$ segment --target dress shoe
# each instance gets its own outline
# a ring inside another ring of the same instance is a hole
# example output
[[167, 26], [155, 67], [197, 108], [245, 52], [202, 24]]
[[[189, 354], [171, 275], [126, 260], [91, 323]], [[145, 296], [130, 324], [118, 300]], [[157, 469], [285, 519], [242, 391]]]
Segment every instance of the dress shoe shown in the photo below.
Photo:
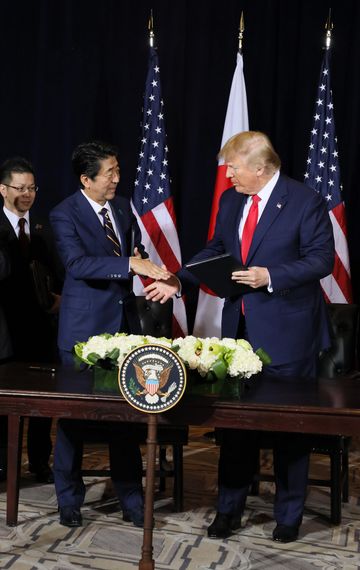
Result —
[[71, 527], [82, 527], [82, 516], [80, 510], [74, 507], [69, 506], [67, 507], [62, 507], [59, 509], [60, 513], [60, 524], [64, 526]]
[[225, 539], [231, 536], [232, 532], [240, 528], [241, 526], [241, 515], [227, 514], [217, 513], [214, 520], [207, 530], [208, 538], [214, 538]]
[[278, 542], [285, 543], [296, 541], [298, 537], [298, 526], [290, 526], [278, 524], [275, 528], [273, 532], [273, 540]]
[[136, 527], [143, 528], [144, 526], [144, 513], [142, 509], [138, 509], [134, 510], [123, 510], [123, 521], [126, 522], [132, 522]]
[[35, 478], [38, 483], [54, 483], [54, 478], [53, 473], [51, 469], [47, 463], [43, 463], [45, 464], [33, 465], [35, 464], [29, 464], [29, 471], [35, 475]]

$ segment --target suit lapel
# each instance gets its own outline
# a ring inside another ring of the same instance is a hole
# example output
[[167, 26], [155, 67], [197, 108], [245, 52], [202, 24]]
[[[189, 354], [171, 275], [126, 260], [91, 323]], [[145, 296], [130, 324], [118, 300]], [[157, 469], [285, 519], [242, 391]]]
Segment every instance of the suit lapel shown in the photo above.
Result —
[[117, 229], [120, 239], [120, 243], [122, 255], [126, 255], [127, 249], [126, 237], [124, 231], [124, 213], [119, 205], [112, 202], [110, 205], [115, 221]]
[[[83, 195], [81, 191], [78, 191], [75, 196], [75, 203], [74, 214], [76, 215], [79, 228], [85, 224], [93, 235], [95, 240], [106, 251], [108, 255], [113, 255], [113, 252], [110, 240], [106, 236], [105, 232], [98, 217], [88, 201]], [[99, 210], [102, 208], [99, 204]]]
[[257, 225], [255, 231], [251, 244], [247, 260], [247, 265], [248, 265], [260, 244], [265, 237], [268, 230], [281, 213], [287, 202], [287, 191], [286, 178], [280, 176], [278, 181], [273, 190]]
[[234, 227], [235, 231], [230, 233], [233, 237], [231, 248], [231, 252], [235, 257], [239, 258], [240, 254], [240, 248], [239, 227], [241, 218], [243, 214], [244, 206], [246, 202], [246, 196], [236, 193], [235, 192], [233, 202], [230, 203], [230, 209], [227, 215], [226, 220], [229, 228]]
[[15, 231], [7, 217], [4, 212], [2, 208], [1, 207], [0, 214], [0, 228], [7, 232], [9, 235], [10, 239], [17, 239], [17, 237]]

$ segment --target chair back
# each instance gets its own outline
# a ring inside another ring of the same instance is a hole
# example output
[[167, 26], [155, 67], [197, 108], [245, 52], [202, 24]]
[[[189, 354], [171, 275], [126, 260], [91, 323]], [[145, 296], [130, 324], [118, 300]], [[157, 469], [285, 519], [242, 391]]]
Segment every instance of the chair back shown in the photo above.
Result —
[[172, 338], [172, 333], [173, 303], [172, 298], [162, 305], [160, 302], [147, 301], [145, 296], [136, 296], [136, 306], [141, 329], [143, 335], [150, 335], [156, 337], [163, 337]]
[[329, 317], [330, 331], [332, 344], [330, 349], [321, 353], [319, 360], [319, 377], [332, 378], [341, 375], [346, 375], [358, 369], [358, 347], [359, 325], [359, 306], [355, 304], [342, 304], [335, 303], [326, 305]]

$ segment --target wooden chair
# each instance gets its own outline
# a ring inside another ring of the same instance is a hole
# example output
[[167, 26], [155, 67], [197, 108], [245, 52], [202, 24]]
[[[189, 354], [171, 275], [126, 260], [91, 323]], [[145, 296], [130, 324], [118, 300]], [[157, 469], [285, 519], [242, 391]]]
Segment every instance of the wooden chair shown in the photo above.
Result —
[[[158, 425], [158, 469], [156, 473], [159, 479], [159, 490], [164, 492], [166, 485], [166, 479], [170, 477], [173, 478], [173, 499], [174, 509], [177, 513], [183, 510], [183, 446], [188, 443], [188, 426], [168, 426]], [[141, 334], [150, 335], [156, 337], [164, 337], [171, 338], [172, 330], [173, 306], [171, 300], [164, 304], [157, 302], [147, 301], [145, 297], [139, 296], [135, 299]], [[103, 470], [83, 470], [82, 475], [105, 476], [109, 477], [110, 473], [108, 469]], [[172, 447], [173, 465], [171, 468], [166, 459], [166, 450], [168, 446]], [[138, 426], [143, 433], [141, 437], [142, 444], [146, 442], [146, 431], [145, 426]]]
[[[331, 349], [320, 354], [319, 377], [328, 378], [339, 376], [353, 375], [360, 376], [358, 369], [359, 314], [359, 306], [352, 304], [331, 304], [327, 306], [329, 317], [332, 341]], [[333, 435], [310, 434], [309, 439], [311, 452], [329, 456], [330, 462], [329, 479], [319, 479], [309, 478], [308, 485], [325, 486], [330, 488], [330, 519], [332, 523], [338, 525], [341, 521], [341, 507], [342, 501], [347, 502], [349, 493], [349, 446], [352, 438], [342, 435]], [[266, 475], [259, 472], [255, 478], [251, 490], [251, 494], [257, 495], [259, 491], [259, 481], [274, 481], [273, 475]], [[262, 449], [268, 449], [272, 447], [271, 435], [264, 432], [262, 442]]]

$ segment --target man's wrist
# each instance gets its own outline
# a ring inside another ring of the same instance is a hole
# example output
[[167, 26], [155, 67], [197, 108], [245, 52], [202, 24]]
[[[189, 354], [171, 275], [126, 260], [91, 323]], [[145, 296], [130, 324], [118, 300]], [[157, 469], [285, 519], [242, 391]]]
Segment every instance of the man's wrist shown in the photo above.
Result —
[[175, 297], [177, 298], [181, 298], [182, 296], [182, 286], [181, 282], [177, 276], [175, 274], [174, 276], [177, 281], [179, 290], [176, 294], [175, 292]]

